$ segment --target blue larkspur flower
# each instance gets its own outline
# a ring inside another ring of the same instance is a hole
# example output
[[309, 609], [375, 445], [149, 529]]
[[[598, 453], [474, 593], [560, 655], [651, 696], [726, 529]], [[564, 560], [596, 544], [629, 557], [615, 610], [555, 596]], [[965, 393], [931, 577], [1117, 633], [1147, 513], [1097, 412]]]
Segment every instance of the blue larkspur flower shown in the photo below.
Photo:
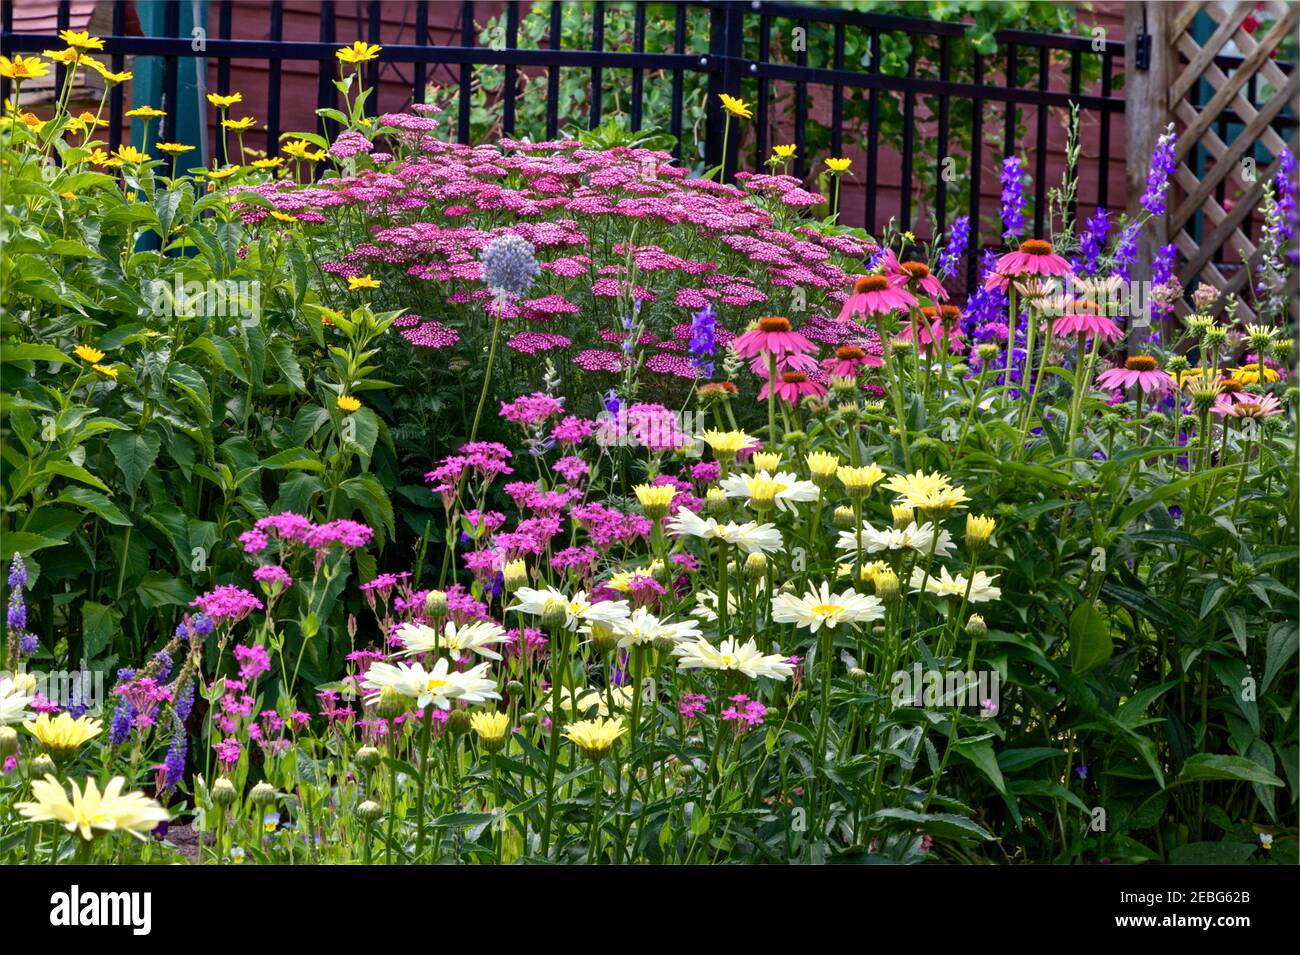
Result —
[[959, 216], [953, 222], [949, 232], [948, 242], [940, 254], [937, 263], [938, 271], [945, 276], [953, 276], [957, 273], [969, 242], [970, 230], [970, 221], [969, 216]]
[[715, 332], [717, 316], [711, 304], [707, 304], [704, 308], [692, 314], [691, 337], [689, 345], [690, 363], [704, 378], [712, 378], [715, 368], [713, 358], [716, 349]]
[[1014, 242], [1022, 236], [1025, 226], [1024, 210], [1027, 203], [1024, 193], [1024, 172], [1019, 158], [1012, 156], [1004, 160], [1000, 178], [1002, 187], [1001, 200], [1001, 220], [1003, 224], [1003, 238], [1009, 242]]

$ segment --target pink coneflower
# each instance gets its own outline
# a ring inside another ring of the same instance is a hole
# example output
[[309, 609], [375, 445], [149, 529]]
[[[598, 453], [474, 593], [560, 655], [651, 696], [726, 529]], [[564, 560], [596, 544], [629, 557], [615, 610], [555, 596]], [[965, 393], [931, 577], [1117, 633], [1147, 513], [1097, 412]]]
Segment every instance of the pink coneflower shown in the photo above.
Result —
[[937, 278], [933, 276], [928, 266], [924, 263], [911, 261], [901, 263], [901, 269], [911, 282], [919, 286], [924, 293], [937, 303], [945, 300], [949, 297], [947, 292]]
[[786, 355], [808, 353], [816, 350], [816, 346], [802, 334], [792, 330], [789, 320], [783, 317], [770, 316], [759, 319], [758, 327], [739, 336], [732, 345], [740, 357], [751, 358], [761, 355], [774, 355], [779, 358]]
[[1024, 276], [1038, 276], [1057, 277], [1067, 275], [1073, 270], [1068, 261], [1055, 253], [1050, 242], [1042, 240], [1029, 240], [1022, 243], [1017, 251], [1004, 254], [999, 258], [995, 269], [986, 279], [985, 288], [1006, 290], [1012, 278]]
[[1211, 409], [1214, 413], [1224, 417], [1253, 418], [1262, 418], [1275, 416], [1283, 414], [1281, 404], [1274, 394], [1258, 395], [1245, 392], [1230, 392], [1221, 394]]
[[1136, 385], [1143, 394], [1160, 396], [1174, 389], [1174, 379], [1166, 372], [1158, 368], [1158, 361], [1150, 356], [1134, 356], [1127, 358], [1124, 365], [1109, 369], [1098, 376], [1097, 383], [1101, 387], [1119, 390]]
[[[795, 405], [803, 396], [821, 396], [827, 393], [826, 387], [810, 380], [804, 372], [786, 372], [780, 375], [775, 386], [776, 397]], [[763, 386], [758, 395], [758, 400], [762, 401], [767, 398], [772, 383], [770, 381]]]
[[837, 348], [833, 357], [825, 360], [822, 364], [829, 376], [856, 377], [859, 368], [866, 366], [880, 367], [882, 362], [881, 358], [869, 354], [864, 349], [851, 345], [844, 345]]
[[913, 324], [916, 326], [921, 349], [928, 352], [931, 345], [946, 339], [949, 351], [961, 351], [963, 336], [959, 323], [960, 311], [957, 307], [944, 305], [937, 308], [927, 307], [921, 310], [925, 320], [917, 323], [909, 322], [903, 325], [897, 337], [903, 340], [911, 340], [913, 332]]
[[845, 302], [838, 317], [840, 321], [849, 321], [856, 314], [884, 314], [893, 311], [906, 311], [918, 305], [916, 298], [903, 287], [885, 275], [863, 276], [855, 281], [853, 292]]
[[1093, 302], [1086, 300], [1076, 300], [1066, 307], [1065, 313], [1053, 322], [1051, 328], [1052, 334], [1059, 336], [1081, 335], [1090, 340], [1097, 336], [1107, 342], [1117, 340], [1122, 336], [1122, 331], [1114, 321], [1100, 313], [1099, 307]]

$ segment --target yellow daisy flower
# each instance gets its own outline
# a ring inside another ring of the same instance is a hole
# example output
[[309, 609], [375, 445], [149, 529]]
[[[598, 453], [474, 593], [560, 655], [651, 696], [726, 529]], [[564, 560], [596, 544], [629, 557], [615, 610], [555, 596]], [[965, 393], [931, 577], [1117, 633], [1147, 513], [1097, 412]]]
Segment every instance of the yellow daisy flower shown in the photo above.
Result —
[[369, 44], [358, 39], [349, 47], [345, 47], [335, 52], [339, 62], [350, 64], [358, 64], [368, 62], [376, 58], [382, 49], [381, 46]]
[[355, 397], [348, 395], [339, 395], [336, 401], [338, 409], [348, 414], [354, 413], [362, 407], [362, 403]]

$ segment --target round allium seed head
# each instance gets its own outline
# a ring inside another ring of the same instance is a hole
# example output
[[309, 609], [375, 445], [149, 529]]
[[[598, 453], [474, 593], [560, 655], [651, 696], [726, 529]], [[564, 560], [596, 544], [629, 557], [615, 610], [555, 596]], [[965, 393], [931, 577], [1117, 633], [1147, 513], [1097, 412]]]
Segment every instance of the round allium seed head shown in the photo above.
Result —
[[484, 269], [484, 279], [488, 287], [495, 293], [522, 296], [532, 287], [540, 270], [533, 247], [528, 241], [518, 235], [505, 235], [494, 238], [482, 251], [480, 256]]

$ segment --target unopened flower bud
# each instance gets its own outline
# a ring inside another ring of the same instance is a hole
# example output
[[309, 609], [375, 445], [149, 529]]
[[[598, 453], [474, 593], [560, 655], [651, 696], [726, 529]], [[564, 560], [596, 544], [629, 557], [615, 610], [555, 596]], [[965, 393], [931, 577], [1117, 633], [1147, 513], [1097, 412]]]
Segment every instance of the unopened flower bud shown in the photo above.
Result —
[[966, 624], [965, 629], [967, 633], [974, 638], [982, 638], [987, 635], [988, 631], [987, 625], [983, 617], [979, 614], [972, 614], [969, 618]]
[[449, 712], [445, 727], [447, 732], [455, 736], [463, 735], [471, 730], [471, 718], [468, 710], [458, 708], [454, 708]]
[[865, 681], [867, 677], [866, 671], [860, 667], [855, 666], [848, 670], [848, 677], [852, 683], [860, 684]]
[[882, 568], [875, 573], [873, 578], [875, 593], [882, 601], [888, 601], [897, 598], [900, 592], [900, 583], [897, 574], [890, 568]]
[[752, 581], [756, 581], [762, 579], [765, 575], [767, 568], [767, 559], [765, 554], [761, 552], [756, 552], [751, 554], [745, 559], [744, 572], [746, 578]]
[[522, 695], [525, 688], [523, 682], [516, 680], [512, 680], [507, 683], [507, 692], [512, 699]]
[[982, 364], [987, 364], [997, 358], [1002, 350], [998, 345], [990, 343], [983, 343], [977, 346], [976, 351], [977, 356]]
[[232, 782], [227, 777], [220, 777], [213, 784], [210, 791], [213, 803], [219, 806], [230, 805], [238, 799], [238, 794]]
[[383, 814], [383, 810], [380, 804], [373, 800], [366, 800], [357, 807], [357, 814], [365, 823], [369, 824], [374, 822], [381, 818]]
[[47, 774], [52, 774], [56, 771], [56, 766], [52, 758], [45, 753], [41, 753], [32, 760], [31, 766], [31, 770], [33, 777], [43, 776]]
[[19, 743], [17, 733], [12, 727], [6, 726], [0, 726], [0, 760], [6, 759], [10, 756], [14, 755], [18, 750]]
[[249, 799], [254, 805], [263, 806], [268, 804], [274, 802], [276, 795], [275, 788], [263, 780], [253, 787], [249, 794]]
[[425, 611], [427, 616], [434, 617], [440, 617], [446, 613], [448, 608], [446, 592], [439, 590], [432, 590], [426, 595], [425, 602]]
[[724, 513], [728, 510], [729, 506], [727, 498], [724, 492], [720, 488], [712, 487], [707, 491], [706, 498], [706, 508], [709, 513], [717, 514]]
[[356, 753], [354, 757], [354, 762], [360, 767], [368, 771], [374, 769], [379, 763], [381, 759], [381, 755], [378, 749], [372, 746], [362, 746]]
[[529, 580], [526, 566], [524, 560], [515, 560], [507, 563], [503, 569], [504, 588], [507, 593], [513, 593], [523, 587], [527, 586]]
[[530, 729], [536, 726], [538, 722], [537, 714], [529, 712], [521, 715], [519, 719], [520, 726], [526, 729]]
[[549, 629], [555, 630], [564, 627], [567, 621], [568, 611], [566, 603], [558, 598], [548, 598], [543, 606], [542, 619], [543, 625]]
[[380, 718], [386, 720], [393, 720], [407, 711], [407, 699], [393, 687], [384, 687], [380, 693], [376, 711]]
[[891, 511], [893, 523], [895, 529], [902, 529], [906, 527], [915, 520], [914, 510], [909, 506], [896, 504], [891, 506]]
[[593, 647], [598, 653], [607, 653], [613, 651], [618, 645], [618, 636], [609, 624], [598, 622], [593, 622], [590, 627], [590, 634]]
[[951, 374], [954, 379], [963, 379], [969, 374], [970, 368], [965, 364], [959, 363], [952, 366], [951, 370]]
[[836, 528], [840, 530], [848, 530], [853, 528], [856, 523], [856, 516], [854, 510], [846, 506], [837, 506], [833, 513], [833, 523]]

